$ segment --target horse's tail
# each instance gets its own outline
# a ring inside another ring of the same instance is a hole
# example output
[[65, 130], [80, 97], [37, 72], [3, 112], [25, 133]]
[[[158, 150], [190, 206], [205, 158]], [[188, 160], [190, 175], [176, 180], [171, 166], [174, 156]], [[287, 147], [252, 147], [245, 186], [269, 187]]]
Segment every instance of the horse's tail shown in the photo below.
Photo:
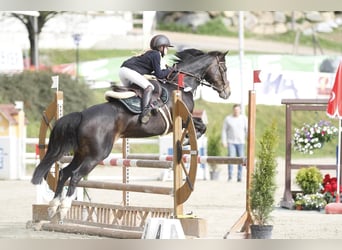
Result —
[[46, 176], [53, 164], [61, 158], [65, 154], [69, 152], [73, 149], [76, 150], [78, 146], [77, 139], [78, 127], [80, 123], [82, 118], [81, 113], [77, 112], [73, 112], [63, 117], [56, 121], [55, 125], [52, 129], [46, 154], [42, 160], [37, 167], [36, 167], [31, 180], [32, 184], [41, 184], [42, 180]]

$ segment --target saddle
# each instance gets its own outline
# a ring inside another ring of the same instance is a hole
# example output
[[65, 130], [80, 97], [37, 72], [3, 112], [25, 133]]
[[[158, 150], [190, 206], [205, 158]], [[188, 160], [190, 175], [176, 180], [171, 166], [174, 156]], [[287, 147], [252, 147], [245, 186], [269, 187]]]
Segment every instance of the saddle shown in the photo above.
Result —
[[[132, 86], [120, 86], [112, 85], [112, 90], [106, 91], [105, 94], [105, 98], [108, 102], [112, 102], [115, 100], [120, 102], [131, 112], [135, 114], [140, 114], [142, 111], [142, 103], [143, 89], [139, 86], [135, 84], [130, 85]], [[148, 79], [154, 85], [154, 89], [150, 103], [153, 110], [157, 110], [162, 107], [168, 102], [169, 98], [169, 94], [165, 87], [161, 86], [158, 80], [154, 79]]]

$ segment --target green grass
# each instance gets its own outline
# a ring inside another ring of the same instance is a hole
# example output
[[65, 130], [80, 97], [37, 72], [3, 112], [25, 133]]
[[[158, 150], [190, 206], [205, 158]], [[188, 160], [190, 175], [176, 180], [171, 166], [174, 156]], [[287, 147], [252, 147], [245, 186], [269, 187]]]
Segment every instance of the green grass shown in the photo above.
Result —
[[[342, 52], [342, 45], [341, 47], [342, 39], [342, 27], [337, 27], [333, 33], [317, 33], [316, 36], [318, 43], [316, 45], [318, 50], [318, 44], [323, 50], [327, 49], [335, 51]], [[250, 37], [262, 40], [270, 40], [274, 41], [279, 42], [294, 44], [296, 33], [295, 31], [290, 31], [284, 34], [270, 35], [253, 35], [249, 33], [248, 37]], [[300, 34], [298, 42], [299, 46], [307, 46], [312, 47], [316, 44], [313, 43], [313, 35], [308, 35]]]
[[[163, 30], [178, 32], [185, 33], [191, 33], [204, 35], [223, 36], [238, 37], [238, 31], [236, 30], [227, 29], [222, 20], [219, 16], [207, 22], [206, 24], [198, 26], [195, 30], [190, 27], [186, 26], [175, 23], [160, 23], [157, 25], [157, 29], [162, 31]], [[249, 36], [248, 32], [247, 31], [247, 36]]]
[[[258, 142], [263, 132], [264, 128], [268, 126], [274, 119], [277, 123], [279, 140], [279, 146], [275, 154], [280, 157], [285, 158], [285, 105], [276, 106], [264, 105], [256, 105], [256, 126], [255, 128], [256, 152], [258, 152]], [[213, 129], [222, 129], [222, 124], [225, 116], [231, 113], [233, 104], [211, 103], [200, 100], [196, 101], [195, 109], [202, 109], [206, 110], [209, 122], [206, 135], [210, 137], [213, 132]], [[314, 123], [322, 120], [328, 120], [338, 127], [338, 120], [328, 119], [327, 115], [322, 111], [294, 111], [292, 119], [293, 119], [292, 128], [301, 128], [304, 123]], [[335, 153], [337, 141], [337, 138], [335, 142], [327, 143], [322, 150], [315, 151], [315, 157], [335, 157]], [[296, 158], [310, 158], [311, 156], [292, 151], [293, 157]], [[247, 106], [245, 114], [248, 115], [248, 108]], [[227, 152], [224, 148], [222, 152]]]
[[[75, 50], [71, 49], [68, 50], [52, 49], [47, 50], [43, 49], [39, 51], [41, 57], [45, 63], [46, 62], [51, 65], [61, 64], [68, 63], [74, 63], [76, 60], [76, 54]], [[133, 55], [135, 52], [131, 50], [125, 50], [107, 49], [109, 50], [80, 49], [79, 54], [79, 59], [82, 63], [82, 61], [88, 61], [101, 59], [106, 58], [121, 57], [129, 55]]]

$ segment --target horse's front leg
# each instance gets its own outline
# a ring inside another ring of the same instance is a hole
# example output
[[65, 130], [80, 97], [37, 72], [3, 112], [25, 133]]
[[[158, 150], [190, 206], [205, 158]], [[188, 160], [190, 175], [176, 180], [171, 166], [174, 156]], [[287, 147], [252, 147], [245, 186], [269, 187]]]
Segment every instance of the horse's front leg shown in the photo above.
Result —
[[[206, 131], [206, 126], [201, 118], [197, 117], [193, 117], [193, 121], [195, 129], [196, 135], [196, 139], [199, 139]], [[189, 145], [190, 140], [189, 139], [188, 135], [186, 135], [184, 139], [183, 144], [184, 146]], [[185, 126], [183, 123], [183, 127]]]
[[196, 138], [198, 139], [204, 134], [205, 134], [207, 128], [202, 119], [202, 118], [197, 117], [193, 117], [193, 120], [196, 132]]

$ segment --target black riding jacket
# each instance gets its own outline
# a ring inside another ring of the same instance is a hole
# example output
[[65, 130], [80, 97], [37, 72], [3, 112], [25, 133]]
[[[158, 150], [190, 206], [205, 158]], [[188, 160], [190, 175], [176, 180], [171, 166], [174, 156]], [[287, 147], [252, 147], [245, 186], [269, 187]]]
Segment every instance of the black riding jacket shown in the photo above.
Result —
[[122, 67], [126, 67], [138, 72], [139, 73], [143, 75], [146, 74], [152, 74], [156, 76], [157, 78], [162, 79], [166, 78], [169, 73], [170, 73], [171, 69], [161, 69], [160, 60], [161, 62], [161, 55], [159, 51], [154, 50], [150, 50], [141, 55], [132, 57], [123, 62], [124, 63], [120, 66]]

